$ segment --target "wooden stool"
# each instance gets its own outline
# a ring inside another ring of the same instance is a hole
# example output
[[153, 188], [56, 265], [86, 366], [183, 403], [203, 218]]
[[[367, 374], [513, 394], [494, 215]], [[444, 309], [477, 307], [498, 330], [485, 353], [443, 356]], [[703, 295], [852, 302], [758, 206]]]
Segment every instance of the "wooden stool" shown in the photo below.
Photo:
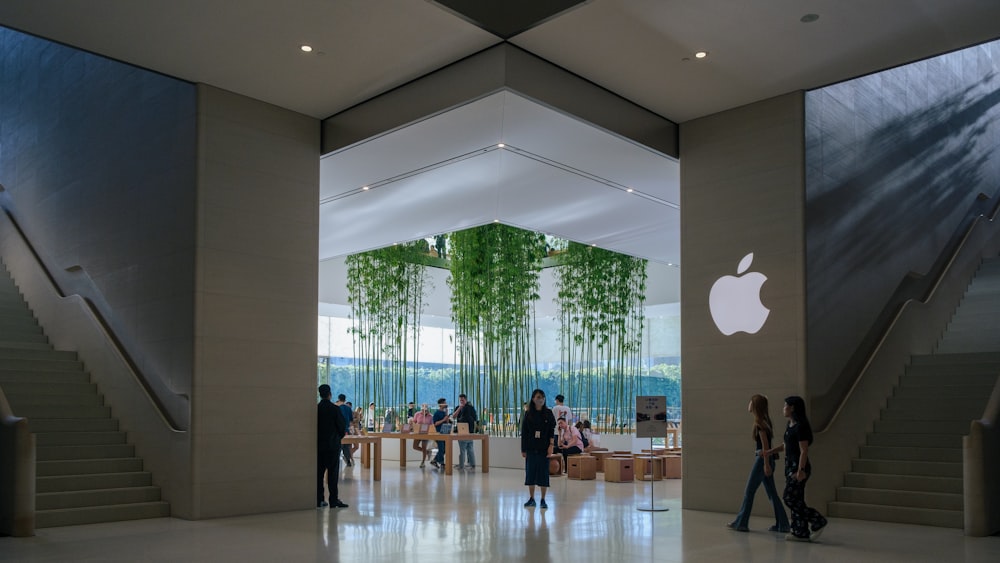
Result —
[[663, 458], [655, 456], [644, 455], [638, 456], [635, 457], [635, 472], [636, 476], [639, 480], [650, 481], [662, 480], [664, 475], [664, 462]]
[[563, 458], [561, 454], [552, 454], [548, 456], [549, 464], [549, 472], [550, 476], [552, 475], [561, 476], [563, 472]]
[[595, 459], [596, 465], [596, 472], [604, 472], [605, 468], [605, 460], [609, 458], [614, 454], [608, 451], [592, 451], [591, 454]]
[[682, 478], [682, 457], [679, 455], [669, 455], [663, 457], [664, 463], [664, 477], [667, 479], [678, 479]]
[[569, 479], [578, 480], [589, 480], [596, 479], [596, 458], [591, 456], [583, 455], [576, 455], [568, 457], [568, 462], [567, 475]]
[[634, 481], [634, 466], [635, 462], [632, 458], [620, 457], [610, 457], [604, 460], [605, 478], [605, 482], [630, 482]]

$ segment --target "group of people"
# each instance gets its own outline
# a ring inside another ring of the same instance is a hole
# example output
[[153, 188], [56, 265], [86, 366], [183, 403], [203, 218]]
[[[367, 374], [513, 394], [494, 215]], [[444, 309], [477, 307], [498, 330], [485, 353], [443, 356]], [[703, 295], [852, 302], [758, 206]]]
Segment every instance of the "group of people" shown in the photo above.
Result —
[[[407, 423], [414, 433], [427, 433], [433, 426], [438, 434], [450, 434], [455, 424], [463, 423], [468, 425], [468, 432], [472, 433], [476, 432], [478, 418], [475, 408], [464, 393], [459, 395], [459, 405], [450, 413], [447, 399], [441, 397], [437, 402], [437, 409], [432, 415], [428, 404], [423, 403], [418, 411], [413, 410], [413, 403], [409, 404]], [[455, 468], [475, 470], [476, 464], [475, 454], [472, 440], [458, 440], [459, 450], [459, 460]], [[431, 465], [436, 468], [444, 468], [445, 460], [445, 441], [436, 441], [437, 451], [431, 461]], [[422, 452], [420, 467], [424, 469], [427, 459], [430, 455], [429, 444], [430, 440], [414, 440], [413, 449]]]
[[[768, 400], [764, 395], [755, 394], [751, 398], [748, 409], [754, 419], [752, 433], [755, 444], [755, 460], [749, 475], [741, 508], [734, 521], [727, 524], [730, 529], [742, 532], [749, 532], [748, 524], [756, 491], [762, 483], [774, 509], [775, 523], [768, 531], [786, 533], [785, 540], [806, 542], [816, 540], [827, 526], [827, 520], [816, 510], [806, 505], [804, 498], [806, 484], [813, 470], [807, 453], [814, 439], [806, 411], [804, 400], [797, 396], [786, 397], [782, 415], [788, 420], [781, 445], [773, 446], [774, 429], [769, 415]], [[785, 452], [784, 472], [786, 481], [783, 497], [778, 497], [773, 476], [774, 469], [782, 451]], [[782, 498], [791, 513], [790, 523], [781, 502]]]

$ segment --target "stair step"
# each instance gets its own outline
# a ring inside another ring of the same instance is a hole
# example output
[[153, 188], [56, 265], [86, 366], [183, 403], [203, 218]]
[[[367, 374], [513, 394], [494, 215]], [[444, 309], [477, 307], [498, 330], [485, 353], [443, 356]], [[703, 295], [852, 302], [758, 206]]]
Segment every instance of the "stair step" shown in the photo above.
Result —
[[894, 397], [901, 398], [909, 398], [950, 399], [987, 397], [992, 393], [993, 385], [937, 386], [939, 387], [925, 386], [909, 386], [901, 385], [895, 389]]
[[911, 357], [911, 365], [962, 364], [977, 363], [1000, 364], [1000, 353], [991, 353], [957, 354], [941, 354], [915, 355]]
[[47, 340], [34, 342], [20, 342], [5, 340], [0, 340], [0, 347], [7, 348], [33, 349], [44, 350], [51, 350], [52, 348], [51, 344], [49, 344]]
[[47, 336], [41, 333], [23, 333], [19, 331], [2, 331], [0, 334], [0, 341], [8, 343], [7, 347], [17, 347], [22, 343], [31, 343], [42, 344], [46, 348], [51, 349]]
[[997, 371], [985, 371], [970, 373], [961, 372], [920, 374], [914, 374], [907, 372], [901, 379], [900, 386], [927, 386], [954, 385], [994, 385], [1000, 375], [1000, 370]]
[[925, 409], [883, 409], [881, 412], [881, 421], [898, 421], [902, 420], [911, 421], [964, 421], [967, 427], [971, 420], [980, 418], [982, 414], [982, 410], [968, 412], [958, 410], [952, 411], [942, 410], [928, 411]]
[[29, 383], [33, 382], [55, 384], [78, 382], [86, 383], [90, 381], [89, 373], [79, 370], [51, 371], [34, 372], [25, 370], [6, 370], [0, 369], [0, 385], [5, 385], [6, 383], [21, 382]]
[[142, 471], [143, 465], [141, 458], [130, 457], [132, 458], [111, 458], [76, 460], [39, 461], [35, 464], [38, 477], [48, 476], [79, 475], [101, 473], [117, 473]]
[[144, 487], [131, 487], [45, 493], [38, 494], [36, 498], [36, 510], [47, 510], [95, 506], [137, 503], [161, 501], [161, 488], [154, 486], [146, 486]]
[[969, 421], [955, 420], [940, 421], [936, 420], [879, 420], [874, 423], [874, 429], [876, 433], [923, 434], [948, 434], [967, 435], [971, 427], [971, 418]]
[[[28, 324], [15, 324], [14, 326], [4, 325], [0, 325], [0, 339], [6, 339], [12, 336], [18, 339], [22, 336], [27, 336], [39, 334], [43, 334], [42, 327], [37, 324], [32, 325]], [[26, 319], [32, 317], [23, 317]]]
[[73, 475], [41, 476], [36, 477], [36, 492], [44, 493], [98, 489], [150, 486], [152, 482], [150, 472], [134, 472]]
[[37, 320], [34, 317], [25, 315], [24, 316], [18, 315], [16, 316], [0, 316], [0, 327], [10, 328], [31, 327], [39, 327]]
[[57, 360], [8, 359], [0, 358], [0, 370], [33, 371], [67, 371], [82, 370], [83, 366], [80, 361]]
[[864, 473], [898, 475], [951, 477], [962, 478], [962, 462], [941, 462], [898, 460], [854, 459], [851, 464], [853, 473]]
[[105, 445], [61, 446], [37, 446], [37, 461], [74, 460], [112, 458], [127, 458], [135, 456], [134, 446], [127, 444], [111, 444]]
[[[49, 382], [27, 382], [20, 381], [16, 382], [0, 382], [0, 384], [7, 395], [35, 396], [40, 398], [44, 398], [56, 388], [61, 394], [70, 395], [86, 394], [93, 395], [97, 395], [97, 388], [95, 384], [88, 382], [72, 382], [62, 383], [56, 386]], [[40, 402], [36, 400], [36, 404]]]
[[164, 502], [155, 502], [135, 503], [94, 507], [88, 507], [42, 510], [36, 511], [36, 528], [45, 528], [93, 523], [164, 517], [170, 516], [169, 504]]
[[111, 418], [56, 419], [33, 418], [29, 420], [29, 430], [36, 433], [57, 432], [106, 432], [117, 431], [119, 427], [117, 419]]
[[895, 396], [889, 399], [887, 409], [891, 411], [900, 410], [921, 410], [925, 412], [936, 412], [940, 411], [949, 412], [982, 413], [988, 400], [989, 394], [983, 396], [961, 397], [947, 397], [933, 396], [919, 397]]
[[54, 419], [65, 418], [73, 419], [76, 418], [109, 418], [111, 415], [111, 409], [107, 406], [83, 405], [30, 405], [22, 407], [14, 407], [14, 412], [18, 415], [29, 419], [29, 425], [31, 419], [36, 418]]
[[963, 493], [963, 478], [904, 475], [848, 472], [845, 476], [845, 485], [849, 487], [902, 490], [959, 494]]
[[842, 502], [881, 505], [899, 507], [930, 508], [946, 510], [963, 510], [963, 497], [961, 493], [938, 493], [885, 489], [845, 487], [838, 487], [836, 495], [837, 501]]
[[70, 351], [48, 350], [21, 349], [17, 348], [6, 348], [0, 347], [0, 358], [5, 359], [53, 360], [62, 361], [78, 361], [76, 352]]
[[962, 463], [962, 448], [903, 447], [871, 446], [860, 446], [859, 458], [865, 459], [911, 461], [948, 462]]
[[95, 445], [123, 444], [127, 443], [125, 432], [116, 431], [104, 432], [91, 432], [79, 431], [77, 432], [54, 432], [36, 433], [36, 442], [37, 446], [62, 446]]
[[870, 433], [867, 438], [867, 446], [907, 447], [953, 448], [962, 448], [962, 436], [955, 434], [951, 435], [943, 434], [902, 434]]
[[901, 507], [834, 501], [829, 503], [829, 516], [841, 518], [848, 518], [875, 521], [891, 522], [954, 528], [964, 528], [964, 515], [962, 510], [945, 510], [925, 508]]
[[41, 395], [30, 393], [25, 394], [8, 392], [5, 385], [4, 389], [12, 408], [17, 409], [22, 409], [38, 406], [101, 406], [103, 403], [103, 396], [96, 393], [65, 393]]

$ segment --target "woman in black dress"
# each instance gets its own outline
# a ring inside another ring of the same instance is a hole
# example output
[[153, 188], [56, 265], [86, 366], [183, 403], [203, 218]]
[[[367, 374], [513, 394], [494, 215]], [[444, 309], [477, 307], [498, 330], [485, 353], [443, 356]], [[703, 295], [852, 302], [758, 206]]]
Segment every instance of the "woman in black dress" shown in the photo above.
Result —
[[545, 393], [539, 389], [532, 391], [532, 398], [522, 419], [521, 430], [521, 448], [522, 456], [525, 460], [525, 467], [526, 473], [525, 484], [529, 489], [529, 500], [523, 505], [527, 508], [535, 507], [536, 503], [534, 495], [536, 486], [541, 488], [541, 498], [538, 506], [542, 509], [548, 509], [545, 496], [549, 483], [548, 455], [552, 453], [552, 443], [556, 422], [552, 412], [545, 404]]

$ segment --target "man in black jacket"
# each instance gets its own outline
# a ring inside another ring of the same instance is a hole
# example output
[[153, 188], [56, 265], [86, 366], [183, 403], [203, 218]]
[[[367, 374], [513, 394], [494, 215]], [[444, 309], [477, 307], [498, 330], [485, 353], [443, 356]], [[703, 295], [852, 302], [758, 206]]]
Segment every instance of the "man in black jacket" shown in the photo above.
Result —
[[[459, 423], [467, 423], [469, 433], [476, 433], [477, 416], [476, 411], [473, 405], [469, 403], [465, 394], [459, 394], [459, 405], [452, 415], [452, 419]], [[460, 453], [459, 458], [459, 462], [456, 466], [457, 470], [466, 468], [466, 459], [468, 459], [468, 466], [471, 470], [475, 470], [475, 456], [472, 440], [459, 440], [458, 443]]]
[[[345, 434], [347, 426], [340, 408], [333, 404], [330, 400], [332, 393], [329, 385], [323, 384], [318, 389], [321, 400], [318, 404], [317, 431], [318, 440], [317, 471], [317, 508], [327, 507], [344, 508], [349, 506], [339, 500], [338, 486], [340, 465], [341, 440]], [[324, 499], [324, 472], [326, 473], [327, 485], [329, 492], [329, 504]]]

